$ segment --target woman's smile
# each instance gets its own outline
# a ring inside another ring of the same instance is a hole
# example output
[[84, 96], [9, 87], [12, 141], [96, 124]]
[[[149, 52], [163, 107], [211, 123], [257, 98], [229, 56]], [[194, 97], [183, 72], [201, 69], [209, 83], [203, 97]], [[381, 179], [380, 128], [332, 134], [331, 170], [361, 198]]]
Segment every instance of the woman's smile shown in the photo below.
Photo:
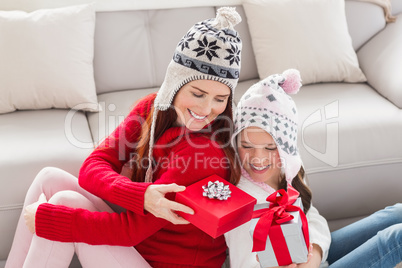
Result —
[[197, 114], [189, 109], [188, 110], [191, 116], [197, 120], [203, 120], [207, 118], [207, 115], [203, 116]]

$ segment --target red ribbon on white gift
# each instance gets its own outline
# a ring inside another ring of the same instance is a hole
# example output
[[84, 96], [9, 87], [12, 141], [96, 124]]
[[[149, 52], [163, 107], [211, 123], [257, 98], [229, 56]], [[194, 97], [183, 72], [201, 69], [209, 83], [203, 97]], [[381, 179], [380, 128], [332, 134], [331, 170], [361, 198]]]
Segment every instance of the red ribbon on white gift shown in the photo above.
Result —
[[270, 235], [271, 241], [275, 241], [275, 245], [273, 244], [274, 253], [277, 258], [279, 266], [288, 265], [292, 262], [285, 240], [282, 233], [270, 234], [270, 229], [272, 225], [279, 225], [293, 219], [293, 216], [289, 212], [299, 211], [302, 223], [302, 230], [307, 248], [309, 248], [309, 236], [307, 219], [304, 213], [300, 207], [292, 205], [299, 196], [299, 192], [291, 186], [289, 184], [287, 193], [283, 188], [271, 194], [266, 200], [271, 203], [270, 204], [269, 208], [260, 209], [253, 212], [252, 218], [259, 218], [253, 234], [253, 252], [257, 252], [265, 250], [267, 239]]

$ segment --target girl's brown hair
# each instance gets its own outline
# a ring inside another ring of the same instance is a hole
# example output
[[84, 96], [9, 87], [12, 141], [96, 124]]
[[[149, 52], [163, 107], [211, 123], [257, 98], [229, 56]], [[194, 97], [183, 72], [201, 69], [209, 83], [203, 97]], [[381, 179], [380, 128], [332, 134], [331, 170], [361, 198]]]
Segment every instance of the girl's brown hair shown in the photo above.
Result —
[[[311, 205], [312, 193], [310, 189], [304, 182], [305, 172], [303, 167], [301, 167], [298, 173], [294, 178], [292, 182], [292, 186], [300, 193], [300, 195], [305, 213], [307, 213]], [[287, 182], [285, 178], [283, 177], [279, 186], [280, 189], [287, 189]]]
[[[224, 112], [215, 119], [211, 126], [212, 134], [216, 142], [221, 145], [221, 148], [224, 152], [228, 160], [230, 165], [228, 170], [230, 174], [229, 178], [229, 182], [236, 185], [240, 179], [240, 168], [239, 164], [235, 159], [236, 156], [235, 151], [230, 145], [229, 141], [233, 131], [232, 99], [232, 93], [228, 100], [227, 106]], [[155, 142], [162, 136], [165, 131], [173, 126], [177, 119], [177, 114], [173, 106], [166, 111], [158, 111], [155, 127]], [[144, 122], [142, 130], [136, 150], [136, 156], [139, 159], [147, 159], [149, 150], [149, 146], [151, 126], [154, 109], [153, 107], [152, 109], [145, 122]], [[147, 168], [147, 165], [133, 165], [133, 170], [131, 178], [132, 181], [141, 182], [145, 181], [145, 176]]]

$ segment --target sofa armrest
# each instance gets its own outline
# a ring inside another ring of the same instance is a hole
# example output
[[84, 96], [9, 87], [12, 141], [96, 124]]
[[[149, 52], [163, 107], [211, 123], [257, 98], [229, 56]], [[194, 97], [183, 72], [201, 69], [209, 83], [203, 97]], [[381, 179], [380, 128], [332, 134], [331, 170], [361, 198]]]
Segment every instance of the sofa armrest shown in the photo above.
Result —
[[367, 82], [383, 96], [388, 99], [401, 109], [402, 107], [402, 74], [401, 76], [402, 64], [402, 14], [398, 14], [396, 22], [387, 24], [384, 30], [379, 33], [364, 45], [357, 53], [359, 60], [360, 66], [367, 78]]

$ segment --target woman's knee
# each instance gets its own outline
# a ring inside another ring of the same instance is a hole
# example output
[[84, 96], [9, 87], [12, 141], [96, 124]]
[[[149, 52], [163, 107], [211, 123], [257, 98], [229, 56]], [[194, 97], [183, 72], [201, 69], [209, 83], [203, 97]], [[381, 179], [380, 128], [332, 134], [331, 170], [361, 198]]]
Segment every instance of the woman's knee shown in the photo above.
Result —
[[79, 186], [77, 178], [65, 171], [61, 169], [53, 167], [45, 167], [38, 173], [30, 187], [30, 192], [39, 194], [44, 192], [48, 199], [55, 193], [59, 191], [66, 190], [76, 190]]
[[48, 202], [55, 205], [61, 205], [66, 206], [72, 208], [79, 208], [86, 209], [92, 211], [97, 211], [97, 210], [90, 200], [89, 200], [81, 194], [75, 191], [68, 190], [64, 190], [56, 193], [52, 196]]
[[69, 178], [67, 179], [75, 178], [74, 176], [63, 170], [55, 167], [45, 167], [39, 172], [35, 178], [35, 181], [42, 184], [46, 184], [46, 183], [54, 181], [60, 178]]

